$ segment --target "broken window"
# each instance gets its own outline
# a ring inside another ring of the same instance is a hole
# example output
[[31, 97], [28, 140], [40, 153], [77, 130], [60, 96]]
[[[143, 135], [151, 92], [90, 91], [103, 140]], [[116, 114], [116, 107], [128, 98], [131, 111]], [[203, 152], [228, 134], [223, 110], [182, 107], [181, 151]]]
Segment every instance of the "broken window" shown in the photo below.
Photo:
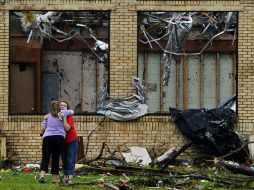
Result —
[[108, 49], [109, 37], [109, 12], [94, 11], [10, 11], [10, 107], [10, 114], [17, 114], [48, 113], [51, 100], [65, 100], [70, 103], [71, 108], [75, 110], [75, 113], [96, 113], [99, 100], [98, 98], [100, 89], [108, 83], [109, 73]]
[[237, 12], [139, 12], [138, 17], [138, 76], [144, 81], [146, 101], [149, 107], [149, 113], [158, 113], [168, 112], [169, 107], [175, 107], [179, 109], [204, 108], [215, 108], [236, 94], [236, 86], [237, 44], [237, 29], [238, 23]]

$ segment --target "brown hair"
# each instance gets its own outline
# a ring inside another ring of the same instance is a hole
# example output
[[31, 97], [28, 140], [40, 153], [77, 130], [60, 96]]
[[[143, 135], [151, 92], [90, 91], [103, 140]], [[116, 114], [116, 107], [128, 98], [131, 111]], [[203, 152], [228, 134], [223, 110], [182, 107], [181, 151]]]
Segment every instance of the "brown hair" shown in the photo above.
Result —
[[58, 106], [60, 109], [60, 103], [63, 102], [67, 104], [67, 108], [69, 111], [70, 107], [68, 102], [64, 100], [60, 100], [59, 102], [58, 100]]
[[51, 103], [51, 107], [50, 112], [53, 117], [58, 117], [58, 113], [60, 110], [59, 109], [58, 102], [56, 101], [52, 101]]

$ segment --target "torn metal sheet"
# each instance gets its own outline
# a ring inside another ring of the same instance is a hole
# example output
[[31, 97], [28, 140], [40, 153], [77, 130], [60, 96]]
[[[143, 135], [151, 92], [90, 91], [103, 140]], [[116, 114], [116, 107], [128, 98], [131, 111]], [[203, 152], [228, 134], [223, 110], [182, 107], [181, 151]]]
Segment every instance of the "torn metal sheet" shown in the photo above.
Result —
[[218, 108], [223, 109], [229, 108], [230, 109], [234, 111], [235, 113], [236, 111], [236, 95], [232, 96], [231, 98], [227, 100], [219, 106], [218, 107]]
[[[236, 119], [236, 113], [232, 110], [228, 108], [226, 109], [221, 109], [217, 108], [208, 110], [195, 109], [191, 109], [186, 111], [178, 110], [174, 108], [169, 109], [173, 120], [182, 133], [195, 143], [199, 148], [207, 154], [220, 157], [227, 155], [224, 159], [229, 160], [237, 161], [242, 163], [249, 159], [249, 155], [248, 150], [246, 145], [247, 141], [244, 137], [233, 130], [234, 123]], [[236, 151], [233, 153], [231, 152]]]
[[[139, 41], [144, 44], [148, 44], [151, 49], [156, 45], [163, 51], [163, 56], [161, 60], [161, 64], [163, 64], [163, 69], [164, 73], [163, 78], [163, 85], [167, 86], [170, 76], [171, 64], [173, 58], [178, 63], [180, 63], [184, 55], [200, 55], [208, 46], [212, 45], [212, 41], [216, 38], [224, 34], [232, 35], [232, 44], [234, 43], [235, 37], [237, 30], [237, 12], [141, 12], [139, 18]], [[189, 38], [199, 38], [201, 37], [209, 40], [207, 42], [201, 49], [199, 52], [187, 53], [184, 51], [186, 43]], [[163, 40], [167, 41], [166, 45], [162, 45]]]
[[[108, 67], [108, 45], [107, 43], [97, 39], [93, 34], [93, 32], [91, 28], [86, 25], [90, 23], [90, 19], [103, 19], [108, 13], [104, 12], [100, 12], [96, 13], [81, 11], [79, 12], [75, 11], [47, 11], [49, 12], [41, 11], [16, 11], [12, 13], [20, 19], [22, 31], [29, 34], [28, 36], [27, 43], [32, 43], [33, 40], [40, 38], [41, 44], [45, 38], [54, 40], [61, 43], [73, 40], [79, 40], [85, 43], [90, 49], [93, 53], [98, 59], [98, 61], [104, 64], [107, 69]], [[58, 28], [59, 23], [67, 23], [69, 22], [74, 23], [75, 27], [67, 33]], [[95, 40], [94, 46], [90, 48], [90, 46], [86, 40], [86, 37], [82, 34], [84, 33]], [[61, 36], [60, 38], [56, 37], [55, 33]]]
[[145, 102], [144, 88], [146, 88], [140, 83], [140, 79], [136, 77], [133, 77], [133, 84], [138, 89], [137, 94], [135, 94], [131, 96], [125, 98], [119, 99], [110, 98], [108, 95], [107, 90], [107, 86], [101, 89], [99, 96], [99, 100], [100, 100], [97, 113], [103, 114], [104, 115], [111, 119], [119, 121], [126, 121], [135, 119], [144, 115], [149, 112], [148, 111], [148, 106]]

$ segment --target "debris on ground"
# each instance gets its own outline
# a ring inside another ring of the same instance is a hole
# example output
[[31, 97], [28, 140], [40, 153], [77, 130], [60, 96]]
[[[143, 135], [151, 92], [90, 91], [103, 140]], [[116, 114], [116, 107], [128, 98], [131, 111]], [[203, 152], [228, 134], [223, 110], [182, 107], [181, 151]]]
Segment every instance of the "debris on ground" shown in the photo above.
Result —
[[124, 157], [126, 162], [128, 163], [132, 162], [139, 163], [141, 165], [146, 165], [150, 164], [152, 160], [151, 159], [146, 149], [141, 147], [130, 147], [130, 152], [124, 153], [122, 153], [123, 157]]
[[231, 160], [236, 162], [243, 163], [249, 160], [248, 140], [238, 133], [233, 130], [234, 124], [236, 120], [236, 115], [233, 109], [228, 108], [222, 109], [224, 108], [204, 109], [190, 109], [185, 111], [181, 110], [178, 110], [174, 108], [170, 108], [170, 113], [173, 120], [182, 133], [184, 135], [190, 139], [200, 150], [209, 155], [217, 157], [222, 157], [227, 160]]

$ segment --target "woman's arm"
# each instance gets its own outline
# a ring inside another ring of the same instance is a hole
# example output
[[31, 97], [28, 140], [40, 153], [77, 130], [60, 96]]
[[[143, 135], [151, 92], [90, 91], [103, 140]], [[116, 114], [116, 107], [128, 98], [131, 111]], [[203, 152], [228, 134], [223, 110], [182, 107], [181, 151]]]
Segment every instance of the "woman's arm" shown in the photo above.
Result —
[[49, 114], [45, 115], [42, 123], [42, 129], [40, 133], [40, 136], [44, 136], [43, 135], [47, 127], [47, 120], [49, 116], [47, 115]]
[[71, 110], [61, 110], [58, 114], [59, 119], [62, 120], [63, 120], [64, 117], [68, 117], [69, 116], [74, 115], [74, 111], [70, 109]]
[[67, 119], [66, 117], [63, 117], [63, 122], [65, 131], [68, 132], [70, 130], [71, 126], [68, 124]]

